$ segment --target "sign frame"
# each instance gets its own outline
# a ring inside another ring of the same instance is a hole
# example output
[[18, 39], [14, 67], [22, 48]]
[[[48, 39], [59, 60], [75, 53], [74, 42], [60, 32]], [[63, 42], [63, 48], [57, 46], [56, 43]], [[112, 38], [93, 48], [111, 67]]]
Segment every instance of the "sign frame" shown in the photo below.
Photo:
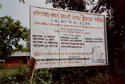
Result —
[[[104, 43], [105, 51], [105, 56], [106, 64], [98, 65], [99, 64], [95, 65], [96, 64], [92, 65], [88, 65], [78, 66], [65, 66], [67, 67], [78, 67], [91, 66], [105, 66], [109, 65], [108, 58], [108, 53], [107, 40], [107, 36], [106, 32], [107, 34], [106, 25], [106, 20], [105, 15], [97, 14], [93, 13], [89, 13], [77, 11], [65, 10], [60, 10], [63, 11], [67, 11], [74, 12], [78, 12], [86, 14], [96, 15], [101, 16], [99, 15], [103, 16], [104, 20], [104, 41], [105, 45]], [[30, 19], [29, 17], [30, 21], [30, 32], [32, 31], [31, 24], [31, 17], [32, 19], [31, 14], [31, 9], [32, 7], [45, 9], [48, 10], [48, 9], [51, 10], [57, 10], [59, 9], [49, 8], [45, 8], [41, 7], [33, 6], [30, 5]], [[40, 67], [43, 68], [63, 68], [64, 66], [58, 66], [56, 67]], [[30, 33], [30, 43], [32, 43], [31, 40], [31, 35], [33, 34]], [[30, 52], [32, 50], [30, 45]], [[83, 26], [84, 28], [84, 25]], [[59, 50], [60, 50], [60, 49], [59, 48]], [[31, 55], [31, 57], [32, 57], [32, 56]], [[60, 57], [60, 56], [59, 55], [59, 57]]]

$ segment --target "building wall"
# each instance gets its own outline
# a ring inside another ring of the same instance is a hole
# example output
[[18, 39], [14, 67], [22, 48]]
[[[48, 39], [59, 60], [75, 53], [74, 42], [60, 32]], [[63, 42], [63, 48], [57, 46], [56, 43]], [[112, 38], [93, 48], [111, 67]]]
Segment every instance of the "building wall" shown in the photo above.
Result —
[[7, 60], [5, 62], [5, 67], [9, 67], [20, 66], [28, 65], [30, 62], [30, 57], [23, 56], [25, 57], [11, 57]]

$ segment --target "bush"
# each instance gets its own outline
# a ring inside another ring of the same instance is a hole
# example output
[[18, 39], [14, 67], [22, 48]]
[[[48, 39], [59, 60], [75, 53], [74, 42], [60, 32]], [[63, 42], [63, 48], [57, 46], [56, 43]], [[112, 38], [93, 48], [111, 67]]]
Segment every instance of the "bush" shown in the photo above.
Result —
[[87, 83], [90, 84], [110, 84], [111, 76], [109, 74], [105, 73], [106, 74], [98, 73], [97, 75], [90, 78], [87, 78]]
[[[125, 70], [121, 70], [116, 74], [111, 74], [111, 72], [110, 71], [105, 69], [106, 68], [89, 67], [79, 67], [75, 68], [62, 68], [56, 69], [58, 68], [54, 69], [39, 69], [35, 70], [34, 76], [33, 77], [32, 84], [125, 84], [121, 82], [125, 82], [124, 80], [125, 78], [124, 79], [125, 74]], [[0, 69], [0, 84], [30, 84], [30, 83], [29, 79], [30, 80], [28, 76], [29, 72], [29, 67], [27, 66], [23, 67], [19, 66], [21, 67], [15, 67], [7, 69], [3, 69], [5, 68]]]
[[124, 84], [125, 82], [125, 70], [121, 70], [116, 73], [112, 73], [111, 75], [111, 72], [107, 73], [108, 72], [104, 73], [97, 73], [97, 75], [95, 76], [93, 76], [89, 78], [87, 78], [87, 83], [90, 84]]
[[[0, 72], [0, 84], [30, 84], [29, 83], [28, 79], [29, 81], [28, 76], [29, 68], [25, 66], [26, 67], [23, 67], [19, 66], [21, 67], [17, 67], [6, 69], [1, 69]], [[27, 82], [28, 83], [26, 83], [26, 82]]]
[[51, 71], [49, 72], [51, 72], [53, 76], [52, 80], [53, 78], [52, 84], [87, 84], [87, 83], [86, 79], [92, 77], [94, 77], [98, 72], [98, 70], [96, 68], [92, 67], [71, 67], [73, 68], [69, 67], [71, 68], [62, 68], [54, 69], [50, 69]]
[[4, 64], [0, 64], [0, 69], [4, 69], [5, 67], [4, 68], [5, 65]]
[[52, 80], [52, 73], [49, 73], [49, 69], [37, 69], [35, 72], [33, 80], [33, 84], [51, 84]]

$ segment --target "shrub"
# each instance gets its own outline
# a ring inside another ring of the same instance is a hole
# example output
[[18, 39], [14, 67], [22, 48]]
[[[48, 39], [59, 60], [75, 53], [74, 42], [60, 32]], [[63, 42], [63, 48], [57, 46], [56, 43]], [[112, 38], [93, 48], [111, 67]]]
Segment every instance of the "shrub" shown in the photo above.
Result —
[[0, 64], [0, 69], [4, 69], [5, 64], [4, 66], [4, 64]]
[[90, 78], [87, 78], [87, 80], [88, 84], [110, 84], [111, 77], [108, 73], [102, 74], [103, 73], [98, 73], [97, 75]]
[[37, 69], [35, 72], [33, 80], [33, 84], [51, 84], [52, 80], [52, 73], [49, 73], [49, 69]]
[[[6, 69], [1, 69], [0, 72], [0, 84], [30, 84], [28, 82], [29, 82], [28, 79], [29, 81], [28, 77], [28, 73], [29, 71], [28, 67], [24, 66], [26, 67], [23, 67], [19, 66], [21, 67], [17, 67]], [[26, 83], [26, 82], [27, 82], [27, 83]]]

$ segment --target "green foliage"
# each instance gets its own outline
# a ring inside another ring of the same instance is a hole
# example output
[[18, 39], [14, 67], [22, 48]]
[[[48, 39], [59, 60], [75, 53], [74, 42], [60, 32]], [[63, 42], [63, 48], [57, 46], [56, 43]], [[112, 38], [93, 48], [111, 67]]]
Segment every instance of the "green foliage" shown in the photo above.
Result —
[[93, 9], [87, 11], [90, 11], [96, 13], [100, 13], [105, 12], [107, 14], [107, 18], [105, 19], [107, 19], [106, 23], [107, 27], [108, 45], [109, 61], [109, 65], [110, 67], [108, 68], [113, 69], [120, 69], [125, 67], [121, 67], [125, 64], [124, 60], [125, 60], [124, 54], [125, 54], [124, 50], [125, 52], [125, 12], [123, 11], [125, 6], [125, 1], [121, 0], [117, 1], [118, 0], [98, 0], [96, 4], [95, 5], [95, 0], [52, 0], [53, 7], [58, 8], [66, 9], [70, 10], [85, 11], [87, 10], [86, 7], [88, 5], [93, 7]]
[[111, 78], [109, 74], [105, 73], [106, 74], [99, 73], [95, 76], [90, 78], [87, 78], [87, 83], [90, 84], [111, 84], [110, 81], [111, 83]]
[[2, 8], [2, 5], [0, 0], [0, 8]]
[[85, 75], [84, 71], [86, 71], [82, 68], [62, 68], [58, 69], [55, 69], [51, 70], [51, 72], [53, 75], [53, 80], [52, 84], [83, 84], [83, 81], [85, 84], [85, 79], [84, 75]]
[[[100, 13], [105, 12], [107, 13], [107, 24], [108, 42], [109, 60], [109, 67], [107, 67], [104, 69], [105, 67], [101, 68], [103, 69], [96, 67], [85, 67], [69, 68], [51, 69], [42, 69], [36, 70], [34, 76], [33, 80], [33, 84], [124, 84], [120, 81], [124, 81], [125, 74], [124, 70], [125, 70], [123, 66], [125, 65], [125, 56], [124, 58], [125, 52], [125, 23], [124, 19], [125, 21], [124, 5], [125, 1], [121, 0], [98, 0], [98, 2], [95, 7], [90, 11]], [[29, 82], [26, 76], [25, 70], [22, 70], [22, 68], [17, 69], [19, 70], [12, 69], [6, 70], [0, 70], [0, 78], [1, 84], [29, 84]], [[52, 0], [53, 6], [57, 8], [61, 8], [65, 9], [82, 11], [86, 11], [85, 5], [87, 5], [84, 0]], [[27, 33], [29, 30], [22, 29], [25, 34], [21, 35], [24, 40], [28, 42], [29, 42]], [[26, 51], [21, 45], [16, 48], [17, 50], [22, 48], [25, 52]], [[96, 0], [88, 0], [92, 3]], [[4, 30], [8, 30], [8, 27], [5, 26], [4, 28], [7, 28]], [[4, 52], [0, 50], [0, 55]], [[107, 73], [106, 71], [107, 70], [109, 69], [111, 70]], [[4, 25], [6, 22], [1, 25], [0, 26], [0, 27]], [[10, 23], [15, 21], [10, 21]], [[123, 71], [120, 70], [123, 69]], [[19, 0], [21, 1], [23, 0]]]
[[[121, 0], [98, 0], [98, 4], [94, 4], [95, 0], [74, 0], [52, 0], [53, 7], [58, 8], [81, 11], [86, 11], [86, 7], [85, 6], [89, 4], [91, 7], [91, 5], [95, 6], [92, 10], [88, 10], [95, 13], [100, 13], [104, 12], [107, 13], [107, 19], [106, 23], [108, 36], [108, 43], [109, 61], [109, 67], [106, 67], [106, 69], [101, 69], [97, 67], [77, 68], [70, 68], [56, 69], [50, 70], [50, 73], [52, 73], [52, 80], [53, 78], [52, 84], [89, 84], [124, 84], [117, 81], [114, 79], [122, 80], [120, 79], [125, 77], [121, 77], [120, 77], [115, 74], [118, 73], [119, 73], [121, 69], [125, 69], [123, 66], [125, 65], [125, 44], [125, 12], [123, 11], [125, 6], [125, 1]], [[106, 70], [110, 70], [109, 71], [107, 74]], [[122, 74], [124, 73], [125, 73], [124, 71]], [[120, 75], [122, 75], [121, 74], [117, 74]], [[125, 74], [123, 75], [124, 76], [125, 76]], [[88, 2], [85, 2], [86, 1]]]
[[[124, 73], [125, 71], [123, 70], [122, 70], [117, 74], [109, 74], [109, 72], [104, 69], [106, 68], [102, 67], [103, 68], [91, 67], [92, 68], [88, 67], [84, 68], [81, 67], [77, 68], [79, 67], [75, 68], [68, 68], [52, 69], [39, 69], [35, 71], [34, 77], [32, 83], [33, 84], [122, 84], [122, 82], [125, 82], [124, 79], [125, 73]], [[0, 84], [28, 84], [30, 83], [28, 75], [29, 71], [29, 68], [27, 67], [23, 67], [19, 66], [21, 67], [17, 67], [6, 69], [0, 69]], [[121, 78], [122, 76], [122, 80]]]
[[19, 0], [19, 2], [25, 3], [25, 0]]
[[0, 69], [3, 69], [5, 65], [0, 63]]
[[7, 69], [3, 68], [5, 69], [0, 69], [0, 84], [29, 84], [28, 74], [29, 70], [29, 68], [27, 67], [23, 67], [19, 66], [21, 67], [16, 67]]
[[125, 15], [124, 17], [125, 13], [124, 10], [123, 12], [125, 5], [124, 6], [125, 2], [125, 1], [121, 0], [117, 1], [118, 0], [99, 0], [97, 4], [93, 9], [94, 12], [103, 12], [103, 11], [107, 12], [107, 28], [108, 44], [109, 60], [110, 65], [109, 66], [111, 67], [108, 67], [112, 70], [116, 69], [114, 70], [116, 70], [124, 68], [125, 67], [121, 67], [124, 66], [125, 62], [124, 59], [125, 61], [125, 56], [124, 58], [125, 52], [124, 53], [125, 49]]
[[0, 8], [2, 8], [2, 4], [0, 4]]
[[51, 84], [52, 80], [52, 73], [49, 73], [49, 69], [38, 69], [37, 71], [36, 69], [33, 80], [33, 84]]
[[77, 67], [73, 68], [64, 68], [54, 69], [50, 69], [50, 71], [48, 72], [52, 73], [52, 77], [53, 75], [52, 80], [52, 84], [84, 84], [82, 83], [87, 84], [87, 80], [86, 82], [87, 78], [88, 78], [96, 76], [96, 75], [98, 72], [102, 73], [100, 72], [104, 73], [101, 71], [106, 69], [104, 68], [100, 68], [94, 67], [96, 68], [92, 67]]
[[86, 11], [85, 0], [52, 0], [53, 7], [58, 8], [60, 8], [72, 10], [82, 11]]
[[13, 50], [15, 49], [19, 50], [23, 48], [23, 45], [19, 44], [19, 43], [21, 40], [28, 41], [29, 37], [29, 30], [25, 27], [22, 26], [20, 21], [17, 20], [15, 23], [14, 21], [11, 17], [5, 16], [3, 17], [1, 17], [0, 20], [0, 59], [5, 59], [9, 56], [10, 56]]
[[120, 70], [116, 73], [112, 73], [112, 75], [110, 71], [110, 73], [106, 71], [104, 72], [106, 73], [102, 73], [98, 72], [95, 76], [87, 78], [86, 81], [87, 79], [87, 84], [123, 84], [125, 81], [125, 77], [124, 79], [125, 74], [125, 70]]

